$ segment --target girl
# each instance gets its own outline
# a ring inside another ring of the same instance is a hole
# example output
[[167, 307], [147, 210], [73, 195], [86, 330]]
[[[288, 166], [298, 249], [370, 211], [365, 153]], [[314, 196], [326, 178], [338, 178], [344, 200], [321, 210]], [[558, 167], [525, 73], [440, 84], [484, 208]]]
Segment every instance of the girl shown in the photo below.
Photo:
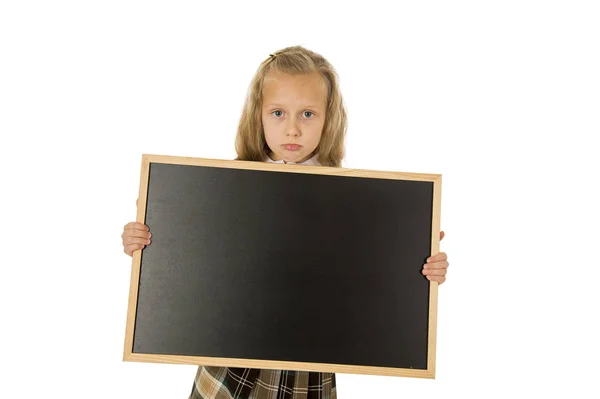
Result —
[[[347, 124], [346, 114], [338, 84], [337, 72], [323, 56], [299, 46], [294, 46], [277, 51], [261, 64], [252, 81], [240, 120], [235, 145], [239, 160], [340, 167], [344, 152], [344, 140]], [[189, 399], [246, 399], [312, 398], [337, 399], [335, 373], [199, 366]], [[122, 236], [125, 253], [131, 256], [133, 251], [140, 250], [150, 243], [151, 234], [147, 225], [131, 222], [125, 226]], [[440, 253], [429, 258], [422, 272], [427, 278], [440, 284], [445, 281], [448, 264], [446, 253]], [[445, 235], [441, 232], [440, 240]]]

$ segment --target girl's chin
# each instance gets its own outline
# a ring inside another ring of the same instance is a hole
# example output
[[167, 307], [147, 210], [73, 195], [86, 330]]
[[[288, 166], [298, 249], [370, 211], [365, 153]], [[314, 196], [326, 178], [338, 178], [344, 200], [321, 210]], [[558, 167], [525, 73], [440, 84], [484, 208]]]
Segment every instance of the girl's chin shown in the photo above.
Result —
[[290, 151], [285, 152], [287, 153], [277, 153], [271, 156], [271, 158], [275, 161], [284, 160], [284, 162], [291, 162], [298, 163], [304, 160], [307, 157], [302, 154], [296, 152]]

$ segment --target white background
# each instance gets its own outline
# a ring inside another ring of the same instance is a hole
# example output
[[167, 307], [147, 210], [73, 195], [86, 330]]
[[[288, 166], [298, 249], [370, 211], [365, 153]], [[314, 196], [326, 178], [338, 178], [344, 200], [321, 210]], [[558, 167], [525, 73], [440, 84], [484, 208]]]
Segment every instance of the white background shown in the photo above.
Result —
[[142, 153], [230, 159], [235, 157], [233, 139], [248, 85], [259, 63], [274, 51], [297, 43], [324, 55], [337, 69], [349, 115], [346, 167], [443, 174], [442, 228], [447, 234], [440, 247], [450, 258], [448, 281], [440, 287], [436, 380], [337, 374], [338, 398], [466, 398], [597, 397], [600, 258], [598, 248], [600, 159], [597, 142], [600, 133], [600, 13], [594, 1], [446, 1], [339, 3], [304, 1], [193, 2], [123, 1], [5, 1], [0, 4], [1, 261], [1, 335], [3, 374], [0, 397], [121, 398], [188, 398], [196, 366], [122, 362], [131, 259], [123, 253], [120, 236], [124, 223], [134, 220]]

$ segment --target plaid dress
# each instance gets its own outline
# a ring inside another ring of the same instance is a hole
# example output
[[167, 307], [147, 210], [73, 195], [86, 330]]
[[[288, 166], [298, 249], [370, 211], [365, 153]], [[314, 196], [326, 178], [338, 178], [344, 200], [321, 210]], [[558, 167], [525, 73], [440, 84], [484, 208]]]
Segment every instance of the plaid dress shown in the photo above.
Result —
[[190, 395], [187, 399], [337, 399], [335, 375], [334, 373], [261, 369], [221, 367], [216, 366], [199, 366]]
[[[335, 375], [334, 373], [261, 369], [221, 367], [214, 366], [199, 366], [190, 395], [187, 399], [337, 399]], [[307, 165], [320, 165], [315, 156], [300, 164]], [[283, 163], [285, 161], [274, 161], [267, 156], [264, 162]]]

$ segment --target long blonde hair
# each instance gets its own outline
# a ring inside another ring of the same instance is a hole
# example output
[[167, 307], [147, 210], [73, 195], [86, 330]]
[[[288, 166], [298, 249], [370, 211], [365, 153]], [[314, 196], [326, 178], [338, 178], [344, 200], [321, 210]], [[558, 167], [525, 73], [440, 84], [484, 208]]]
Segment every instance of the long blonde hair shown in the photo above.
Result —
[[329, 166], [340, 167], [345, 152], [344, 143], [347, 127], [347, 114], [339, 87], [337, 73], [331, 64], [322, 56], [301, 46], [292, 46], [281, 49], [262, 62], [252, 80], [249, 88], [240, 119], [235, 142], [235, 146], [238, 160], [257, 161], [264, 161], [269, 153], [269, 148], [265, 139], [261, 115], [263, 86], [266, 75], [271, 71], [292, 75], [307, 74], [318, 72], [322, 77], [327, 90], [327, 107], [321, 139], [316, 149], [317, 159], [323, 166]]

